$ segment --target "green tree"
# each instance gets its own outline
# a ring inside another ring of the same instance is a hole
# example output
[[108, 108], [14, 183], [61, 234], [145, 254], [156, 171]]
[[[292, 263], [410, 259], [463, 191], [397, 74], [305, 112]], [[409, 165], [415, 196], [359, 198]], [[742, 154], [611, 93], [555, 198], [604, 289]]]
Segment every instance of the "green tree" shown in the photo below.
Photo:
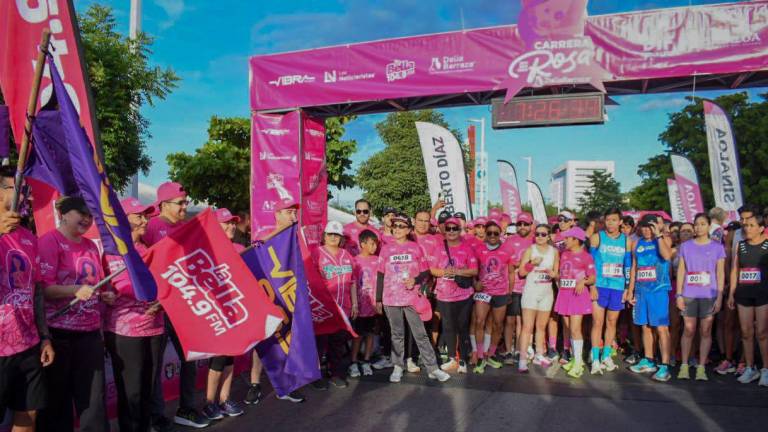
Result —
[[[704, 123], [702, 98], [687, 98], [690, 104], [679, 111], [669, 115], [669, 120], [666, 130], [658, 136], [664, 147], [664, 153], [653, 157], [639, 167], [638, 173], [643, 181], [630, 192], [630, 203], [634, 209], [662, 209], [669, 210], [666, 179], [673, 176], [668, 154], [672, 152], [680, 154], [689, 158], [697, 170], [702, 191], [702, 197], [706, 209], [714, 206], [708, 156], [706, 132]], [[719, 96], [713, 100], [729, 114], [736, 139], [741, 168], [741, 176], [745, 201], [764, 204], [768, 202], [768, 148], [765, 144], [765, 138], [768, 134], [768, 94], [761, 94], [758, 102], [750, 102], [747, 92]]]
[[[205, 201], [214, 206], [228, 208], [233, 211], [248, 210], [250, 199], [250, 120], [246, 118], [221, 118], [214, 116], [210, 121], [208, 131], [209, 139], [192, 154], [180, 152], [167, 155], [169, 167], [169, 178], [184, 185], [191, 199], [200, 202]], [[349, 117], [326, 119], [326, 158], [329, 181], [331, 185], [341, 188], [347, 188], [353, 186], [352, 177], [345, 172], [351, 165], [350, 157], [356, 149], [356, 142], [340, 140], [345, 131], [344, 125], [350, 121]]]
[[[385, 207], [393, 207], [411, 214], [420, 209], [429, 209], [431, 206], [424, 163], [415, 124], [416, 121], [430, 122], [450, 129], [442, 113], [430, 110], [391, 113], [381, 122], [376, 125], [376, 129], [385, 145], [384, 149], [374, 154], [359, 167], [356, 178], [358, 185], [364, 190], [364, 197], [373, 204], [375, 214], [379, 216]], [[462, 142], [461, 133], [455, 130], [450, 131]]]
[[150, 47], [153, 42], [152, 38], [142, 32], [133, 40], [116, 32], [116, 22], [111, 8], [96, 4], [91, 6], [78, 18], [86, 63], [92, 91], [105, 161], [110, 181], [118, 189], [123, 191], [132, 175], [140, 171], [147, 174], [152, 162], [146, 152], [146, 140], [151, 136], [148, 131], [150, 123], [137, 109], [142, 105], [154, 106], [155, 100], [164, 100], [178, 84], [179, 78], [171, 69], [149, 66]]
[[589, 211], [594, 210], [603, 212], [611, 208], [617, 208], [622, 209], [626, 207], [624, 203], [624, 198], [620, 190], [620, 185], [613, 177], [610, 173], [603, 171], [594, 171], [588, 178], [591, 185], [578, 200], [578, 204], [582, 211]]

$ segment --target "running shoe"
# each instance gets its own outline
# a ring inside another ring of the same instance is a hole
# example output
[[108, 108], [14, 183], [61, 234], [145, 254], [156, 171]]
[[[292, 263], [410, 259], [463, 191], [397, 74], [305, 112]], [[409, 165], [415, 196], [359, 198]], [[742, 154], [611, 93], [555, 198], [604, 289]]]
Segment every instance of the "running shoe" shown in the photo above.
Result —
[[398, 383], [401, 381], [403, 373], [403, 369], [400, 367], [395, 365], [391, 374], [390, 373], [389, 381], [392, 383]]
[[443, 371], [439, 369], [434, 370], [428, 374], [428, 378], [442, 382], [448, 381], [450, 379], [450, 375]]
[[635, 365], [639, 362], [642, 361], [641, 358], [640, 354], [635, 351], [633, 351], [630, 355], [626, 357], [624, 361], [628, 364], [631, 365]]
[[466, 374], [468, 370], [466, 362], [463, 360], [459, 360], [457, 369], [456, 370], [457, 373], [462, 374]]
[[244, 412], [243, 408], [236, 402], [232, 400], [227, 400], [219, 405], [220, 412], [224, 415], [231, 417], [236, 417], [242, 415]]
[[522, 374], [528, 374], [529, 372], [528, 366], [524, 364], [520, 363], [518, 366], [518, 372]]
[[361, 372], [358, 363], [354, 362], [349, 366], [348, 370], [348, 374], [350, 378], [357, 378], [361, 376]]
[[592, 361], [591, 368], [591, 372], [590, 370], [591, 375], [603, 375], [603, 364], [598, 361]]
[[749, 366], [751, 367], [746, 367], [744, 372], [737, 380], [743, 384], [747, 384], [755, 381], [761, 378], [761, 373], [753, 366]]
[[321, 378], [317, 380], [312, 382], [311, 384], [314, 389], [322, 391], [328, 390], [329, 387], [327, 379]]
[[486, 365], [487, 364], [485, 359], [483, 359], [479, 361], [479, 362], [473, 369], [473, 373], [478, 374], [484, 374]]
[[701, 365], [700, 365], [696, 367], [696, 369], [695, 380], [700, 381], [708, 381], [708, 377], [707, 375], [705, 366]]
[[343, 378], [336, 376], [332, 377], [331, 376], [330, 382], [334, 387], [339, 388], [345, 388], [348, 386], [348, 382]]
[[306, 399], [303, 394], [298, 391], [294, 391], [286, 395], [281, 396], [277, 396], [278, 399], [283, 400], [289, 401], [295, 403], [302, 403], [306, 401]]
[[495, 356], [491, 356], [486, 359], [486, 364], [492, 368], [497, 369], [499, 369], [503, 367], [503, 363], [494, 355]]
[[547, 351], [546, 356], [549, 360], [550, 364], [555, 362], [559, 359], [559, 355], [557, 351], [553, 348], [549, 348]]
[[202, 428], [206, 427], [210, 425], [210, 420], [207, 419], [200, 414], [194, 409], [187, 409], [179, 408], [176, 413], [174, 419], [175, 423], [183, 426], [187, 426], [195, 428]]
[[690, 378], [689, 364], [682, 363], [680, 366], [679, 371], [677, 377], [678, 380], [689, 380]]
[[671, 380], [671, 374], [669, 371], [669, 366], [664, 364], [660, 364], [656, 373], [652, 377], [652, 379], [657, 381], [664, 382]]
[[564, 370], [567, 372], [571, 370], [574, 366], [576, 363], [576, 362], [575, 358], [570, 358], [572, 359], [568, 362], [562, 365], [563, 370]]
[[573, 378], [581, 378], [584, 372], [584, 364], [580, 362], [577, 363], [575, 362], [571, 363], [569, 363], [571, 366], [568, 371], [567, 375]]
[[373, 371], [370, 363], [368, 362], [363, 362], [361, 366], [363, 376], [369, 376], [373, 375]]
[[759, 386], [768, 387], [768, 368], [762, 368], [760, 371], [760, 379], [758, 384]]
[[412, 358], [408, 358], [406, 364], [406, 368], [407, 372], [412, 373], [419, 373], [422, 369], [414, 362]]
[[614, 362], [612, 357], [609, 357], [601, 362], [605, 371], [610, 372], [614, 371], [618, 369], [618, 367]]
[[443, 371], [452, 371], [458, 368], [458, 363], [455, 359], [451, 358], [448, 362], [443, 363], [439, 368]]
[[389, 356], [382, 356], [379, 360], [372, 364], [372, 367], [377, 370], [379, 370], [393, 367], [394, 366]]
[[632, 372], [637, 373], [651, 373], [657, 371], [657, 368], [654, 362], [644, 357], [637, 363], [633, 365], [629, 368]]
[[545, 368], [549, 367], [551, 364], [549, 358], [541, 354], [536, 354], [535, 358], [534, 356], [533, 364], [541, 366]]
[[249, 405], [255, 405], [259, 403], [262, 397], [261, 387], [259, 383], [252, 383], [249, 387], [244, 402]]
[[503, 354], [502, 359], [503, 363], [507, 365], [513, 365], [515, 362], [515, 358], [513, 353], [508, 352], [508, 353]]
[[531, 345], [527, 349], [527, 358], [532, 358], [535, 356], [535, 352]]
[[734, 373], [735, 375], [739, 376], [743, 374], [746, 369], [746, 364], [744, 363], [738, 363], [736, 370]]
[[715, 372], [719, 374], [720, 375], [725, 375], [730, 373], [734, 373], [736, 370], [736, 368], [734, 364], [728, 360], [724, 360], [720, 362], [720, 364], [715, 368]]
[[572, 355], [570, 350], [563, 350], [563, 353], [559, 361], [561, 365], [564, 365], [570, 363], [572, 359]]
[[676, 357], [674, 356], [673, 355], [670, 359], [669, 366], [671, 367], [675, 367], [677, 363]]
[[209, 402], [205, 404], [202, 410], [202, 414], [209, 420], [219, 420], [223, 418], [223, 415], [219, 406], [213, 402]]

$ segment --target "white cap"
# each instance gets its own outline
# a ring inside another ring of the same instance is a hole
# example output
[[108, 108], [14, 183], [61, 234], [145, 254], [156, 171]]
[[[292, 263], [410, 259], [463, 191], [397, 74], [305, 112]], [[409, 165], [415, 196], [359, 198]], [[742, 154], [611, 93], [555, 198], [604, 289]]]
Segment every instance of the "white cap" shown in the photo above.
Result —
[[570, 211], [564, 210], [559, 213], [559, 216], [562, 216], [569, 219], [570, 220], [574, 220], [575, 218], [575, 216]]
[[329, 234], [335, 234], [343, 236], [343, 226], [340, 221], [330, 220], [327, 223], [325, 228], [324, 233]]

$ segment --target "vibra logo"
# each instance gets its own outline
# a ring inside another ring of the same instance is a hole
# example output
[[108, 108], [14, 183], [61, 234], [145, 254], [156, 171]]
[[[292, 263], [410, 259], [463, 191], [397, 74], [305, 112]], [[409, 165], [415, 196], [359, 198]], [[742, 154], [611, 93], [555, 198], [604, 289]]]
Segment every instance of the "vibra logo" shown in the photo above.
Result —
[[315, 77], [305, 74], [303, 75], [287, 75], [281, 76], [276, 79], [268, 82], [269, 84], [280, 87], [281, 86], [288, 86], [296, 84], [302, 84], [311, 83], [315, 82]]
[[283, 136], [289, 134], [290, 131], [286, 129], [275, 129], [269, 128], [271, 129], [262, 129], [261, 132], [263, 134], [275, 136]]
[[337, 73], [336, 69], [331, 71], [324, 71], [324, 83], [335, 83], [337, 80]]
[[386, 70], [385, 70], [388, 82], [404, 79], [411, 75], [415, 74], [415, 62], [407, 60], [394, 60], [393, 62], [386, 65]]

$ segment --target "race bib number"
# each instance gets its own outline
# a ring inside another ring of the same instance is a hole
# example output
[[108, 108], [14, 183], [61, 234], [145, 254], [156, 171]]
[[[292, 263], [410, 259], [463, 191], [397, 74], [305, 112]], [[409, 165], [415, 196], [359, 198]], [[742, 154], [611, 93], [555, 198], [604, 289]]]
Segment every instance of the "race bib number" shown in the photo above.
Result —
[[624, 278], [623, 265], [616, 263], [604, 263], [602, 266], [602, 273], [604, 277], [613, 278]]
[[657, 279], [656, 267], [639, 267], [637, 271], [637, 282], [655, 282]]
[[577, 283], [576, 279], [561, 279], [560, 282], [560, 288], [563, 289], [575, 289], [577, 284]]
[[686, 282], [688, 285], [699, 286], [709, 286], [711, 283], [711, 276], [709, 272], [689, 272], [686, 276]]
[[534, 282], [540, 283], [551, 282], [551, 278], [549, 274], [542, 271], [537, 271], [532, 274], [534, 278]]
[[757, 284], [761, 283], [762, 277], [761, 270], [758, 268], [742, 268], [739, 273], [739, 284]]
[[486, 303], [490, 303], [492, 297], [490, 294], [479, 292], [478, 292], [474, 294], [473, 299], [480, 302]]

